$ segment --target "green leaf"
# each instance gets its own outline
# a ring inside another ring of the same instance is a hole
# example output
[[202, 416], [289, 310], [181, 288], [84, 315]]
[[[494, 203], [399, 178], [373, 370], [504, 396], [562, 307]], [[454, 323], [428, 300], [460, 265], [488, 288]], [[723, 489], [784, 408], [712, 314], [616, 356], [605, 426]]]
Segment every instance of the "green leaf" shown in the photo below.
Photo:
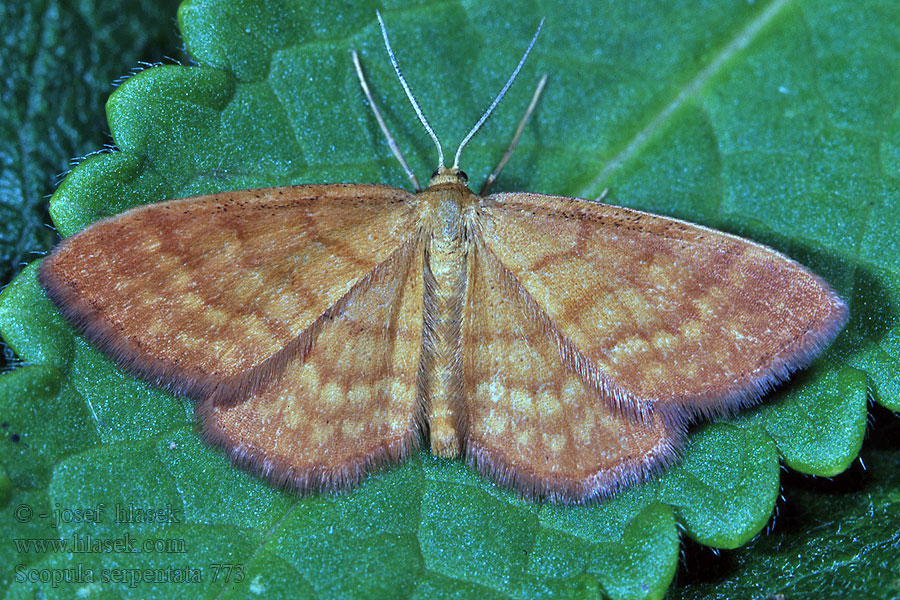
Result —
[[[292, 497], [231, 466], [221, 451], [204, 446], [194, 431], [190, 404], [125, 376], [71, 332], [40, 291], [31, 265], [0, 295], [0, 334], [28, 366], [0, 378], [0, 457], [4, 539], [130, 539], [155, 551], [124, 554], [94, 551], [78, 555], [6, 545], [3, 564], [22, 564], [25, 581], [12, 570], [0, 571], [0, 586], [10, 598], [38, 596], [203, 597], [486, 597], [659, 598], [666, 592], [679, 560], [679, 530], [694, 541], [724, 549], [744, 545], [765, 526], [779, 493], [779, 459], [804, 473], [833, 475], [851, 464], [863, 440], [868, 395], [892, 410], [900, 408], [898, 312], [900, 257], [892, 225], [900, 220], [898, 187], [900, 11], [894, 2], [721, 2], [702, 5], [687, 2], [541, 5], [548, 22], [521, 80], [461, 158], [472, 182], [482, 181], [502, 153], [541, 72], [551, 73], [546, 93], [514, 156], [495, 188], [592, 197], [609, 185], [611, 201], [688, 219], [746, 236], [783, 251], [826, 277], [850, 303], [853, 319], [834, 347], [760, 406], [729, 421], [698, 427], [680, 464], [658, 479], [598, 505], [570, 508], [526, 502], [484, 480], [459, 461], [440, 460], [423, 451], [402, 466], [375, 475], [349, 494]], [[436, 152], [413, 118], [381, 46], [372, 4], [205, 0], [185, 3], [178, 14], [183, 39], [199, 66], [150, 68], [125, 82], [106, 104], [116, 152], [91, 157], [73, 171], [54, 195], [51, 214], [65, 235], [135, 204], [220, 190], [308, 182], [367, 181], [403, 186], [405, 181], [363, 99], [349, 60], [349, 48], [358, 49], [371, 86], [411, 166], [422, 177], [434, 169]], [[538, 22], [533, 12], [483, 4], [399, 4], [382, 9], [405, 74], [449, 152], [506, 79]], [[804, 537], [791, 557], [752, 542], [763, 568], [854, 579], [870, 563], [891, 574], [897, 481], [886, 477], [871, 494], [872, 517], [839, 497], [794, 496], [829, 523], [852, 517], [867, 544], [849, 546], [830, 563], [806, 561], [805, 544], [840, 549], [839, 529]], [[34, 514], [102, 506], [104, 519], [16, 520], [18, 506], [30, 506]], [[39, 580], [77, 563], [97, 580], [58, 584]], [[116, 508], [164, 511], [168, 520], [114, 522]], [[199, 570], [200, 583], [148, 582], [147, 577], [191, 578]], [[877, 474], [900, 455], [896, 446], [882, 451]], [[891, 579], [871, 593], [889, 598]], [[759, 591], [744, 579], [732, 589]]]
[[895, 599], [900, 591], [900, 473], [897, 466], [900, 455], [900, 420], [884, 409], [877, 410], [874, 425], [861, 454], [865, 467], [859, 461], [853, 468], [831, 480], [815, 479], [795, 474], [783, 478], [785, 497], [770, 529], [744, 547], [730, 554], [715, 555], [696, 547], [689, 548], [685, 568], [669, 596], [670, 600], [706, 599], [711, 597], [744, 598], [782, 597], [789, 598], [872, 598]]
[[131, 2], [110, 2], [35, 0], [27, 2], [8, 2], [0, 6], [0, 178], [0, 281], [4, 285], [30, 256], [49, 249], [53, 242], [52, 232], [45, 227], [46, 198], [58, 182], [59, 176], [69, 169], [73, 158], [95, 151], [107, 140], [100, 106], [112, 88], [111, 82], [129, 71], [138, 59], [152, 62], [177, 53], [177, 39], [170, 23], [178, 1], [170, 0], [142, 5]]
[[693, 437], [689, 450], [679, 465], [672, 469], [662, 481], [664, 490], [661, 496], [674, 507], [689, 536], [695, 540], [716, 547], [733, 548], [741, 545], [754, 536], [767, 522], [778, 494], [778, 459], [775, 445], [771, 438], [758, 428], [741, 428], [722, 423], [699, 430]]

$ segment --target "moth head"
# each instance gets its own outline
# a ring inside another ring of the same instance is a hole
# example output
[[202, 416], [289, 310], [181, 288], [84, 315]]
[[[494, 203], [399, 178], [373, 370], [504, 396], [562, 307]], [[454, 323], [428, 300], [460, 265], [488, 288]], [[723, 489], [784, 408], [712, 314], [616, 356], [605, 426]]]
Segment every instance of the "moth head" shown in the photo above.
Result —
[[455, 166], [450, 168], [441, 166], [433, 173], [429, 182], [428, 187], [445, 184], [452, 183], [460, 184], [464, 186], [468, 185], [468, 177], [466, 173]]

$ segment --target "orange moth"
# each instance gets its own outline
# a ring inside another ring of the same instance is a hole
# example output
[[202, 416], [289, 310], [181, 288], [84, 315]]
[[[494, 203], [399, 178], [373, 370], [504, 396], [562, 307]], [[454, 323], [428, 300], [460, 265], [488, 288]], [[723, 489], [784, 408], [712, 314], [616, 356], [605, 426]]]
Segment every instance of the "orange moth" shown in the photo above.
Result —
[[773, 386], [807, 364], [836, 336], [847, 320], [847, 305], [822, 279], [784, 255], [756, 243], [690, 223], [593, 201], [529, 193], [474, 194], [458, 164], [463, 147], [500, 101], [530, 52], [538, 33], [500, 94], [460, 145], [453, 166], [445, 168], [441, 146], [399, 71], [379, 14], [385, 43], [402, 85], [442, 157], [427, 187], [417, 193], [378, 184], [331, 184], [234, 191], [141, 206], [96, 223], [60, 243], [41, 264], [38, 280], [64, 316], [103, 352], [128, 371], [169, 390], [193, 397], [203, 436], [226, 449], [233, 460], [274, 483], [301, 492], [348, 488], [382, 464], [401, 462], [427, 439], [434, 454], [449, 458], [461, 456], [483, 474], [528, 496], [566, 503], [590, 502], [640, 481], [674, 461], [691, 422], [728, 414], [754, 403]]

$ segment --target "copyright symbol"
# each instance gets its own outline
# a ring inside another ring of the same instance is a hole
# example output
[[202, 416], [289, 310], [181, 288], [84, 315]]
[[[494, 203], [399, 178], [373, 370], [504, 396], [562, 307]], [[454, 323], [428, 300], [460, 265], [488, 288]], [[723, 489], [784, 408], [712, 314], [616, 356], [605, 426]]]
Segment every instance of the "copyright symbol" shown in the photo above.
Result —
[[33, 515], [33, 510], [29, 505], [25, 504], [21, 504], [16, 507], [14, 511], [14, 516], [15, 520], [21, 523], [25, 523], [30, 521]]

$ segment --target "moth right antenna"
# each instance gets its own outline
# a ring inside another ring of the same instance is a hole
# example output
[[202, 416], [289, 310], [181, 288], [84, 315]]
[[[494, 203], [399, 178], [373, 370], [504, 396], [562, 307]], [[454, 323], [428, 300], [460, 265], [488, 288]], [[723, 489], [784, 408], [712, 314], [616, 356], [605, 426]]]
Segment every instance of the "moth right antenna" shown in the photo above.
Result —
[[459, 145], [454, 162], [454, 168], [458, 168], [460, 156], [464, 147], [491, 115], [510, 87], [521, 70], [531, 51], [543, 27], [545, 20], [543, 17], [528, 47], [511, 75], [501, 90], [494, 99], [491, 104], [478, 121], [472, 128]]
[[485, 181], [479, 193], [480, 197], [486, 195], [491, 186], [507, 163], [511, 157], [513, 152], [516, 147], [528, 121], [536, 106], [547, 80], [546, 72], [541, 78], [534, 92], [531, 100], [522, 118], [519, 123], [512, 139], [501, 159], [494, 170]]

